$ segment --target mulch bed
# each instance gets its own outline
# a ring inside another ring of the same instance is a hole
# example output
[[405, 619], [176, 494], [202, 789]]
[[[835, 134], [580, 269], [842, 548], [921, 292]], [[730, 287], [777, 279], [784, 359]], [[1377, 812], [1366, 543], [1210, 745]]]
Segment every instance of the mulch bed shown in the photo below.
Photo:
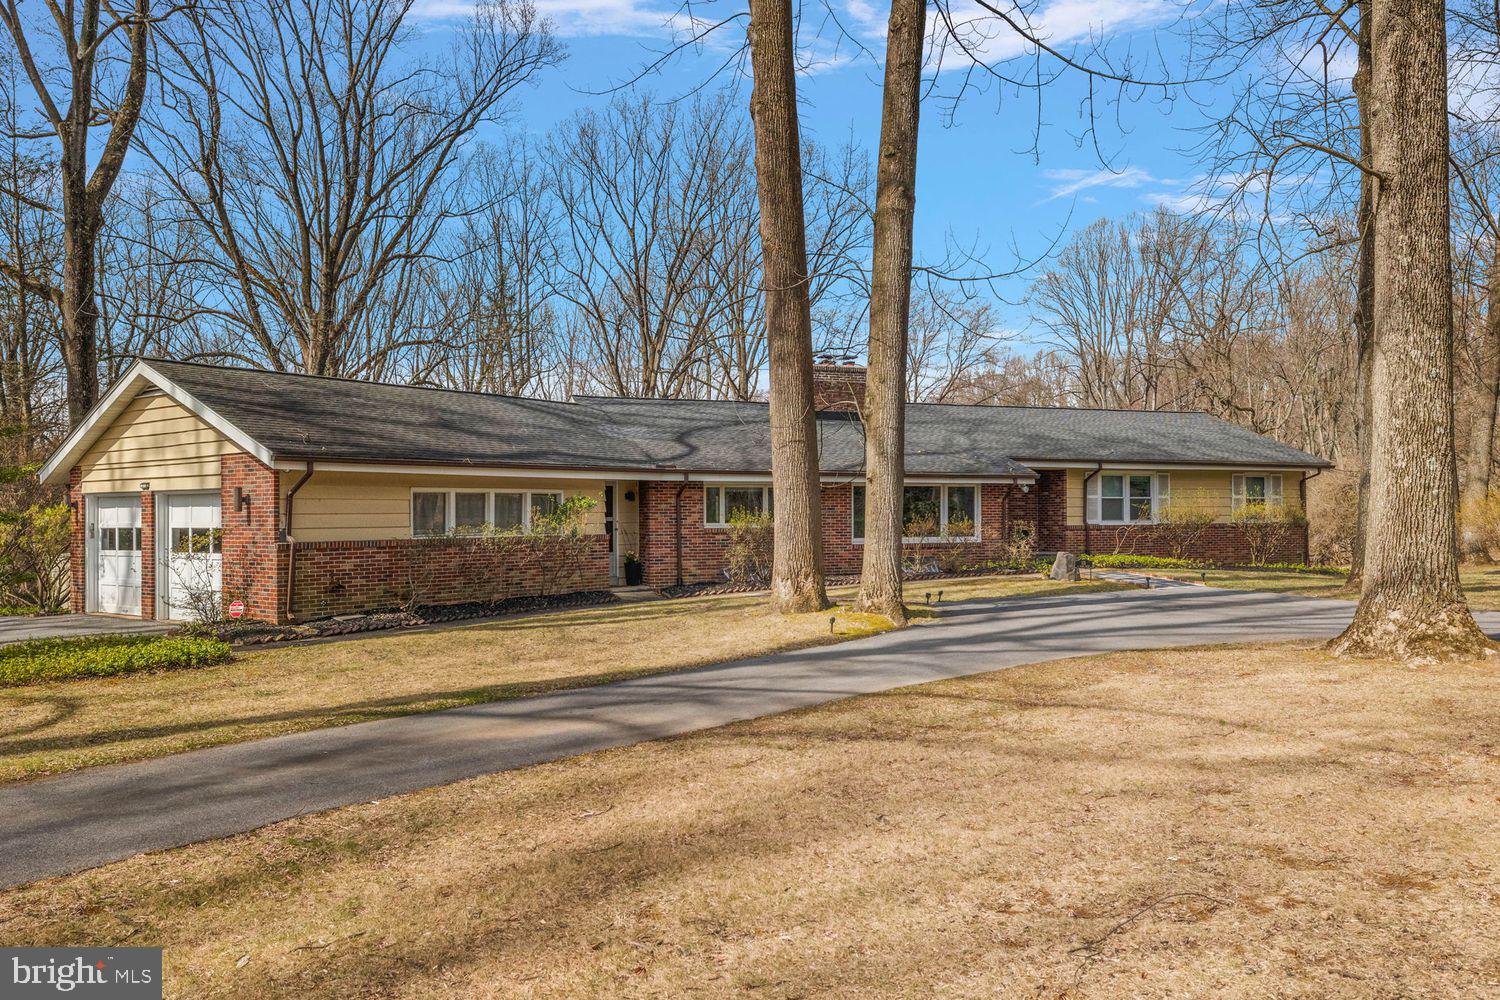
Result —
[[[660, 588], [659, 592], [666, 598], [680, 598], [759, 593], [767, 590], [767, 585], [760, 583], [725, 583], [690, 584]], [[1031, 575], [1031, 571], [998, 570], [993, 568], [977, 568], [947, 572], [929, 572], [909, 574], [904, 579], [906, 584], [918, 584], [924, 582], [994, 576], [1016, 576]], [[826, 587], [848, 586], [857, 585], [860, 581], [860, 575], [828, 576], [825, 580]]]
[[226, 622], [207, 630], [193, 628], [194, 634], [209, 634], [236, 645], [254, 645], [332, 637], [534, 612], [610, 604], [620, 601], [618, 596], [608, 590], [578, 592], [564, 595], [521, 597], [495, 601], [420, 607], [411, 611], [387, 610], [351, 615], [343, 615], [296, 624], [280, 625], [255, 620]]

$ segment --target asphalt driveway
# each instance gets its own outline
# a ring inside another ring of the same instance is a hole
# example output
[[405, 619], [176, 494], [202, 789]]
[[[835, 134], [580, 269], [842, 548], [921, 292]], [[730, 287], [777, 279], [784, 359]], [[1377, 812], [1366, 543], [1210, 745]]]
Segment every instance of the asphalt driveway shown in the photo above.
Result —
[[[1190, 587], [1143, 591], [977, 601], [950, 605], [942, 621], [856, 641], [547, 695], [313, 731], [0, 787], [0, 885], [11, 885], [98, 865], [138, 853], [236, 833], [294, 816], [612, 747], [641, 742], [859, 695], [1039, 661], [1121, 649], [1332, 636], [1351, 618], [1349, 602]], [[1500, 633], [1500, 615], [1480, 619], [1491, 634]]]
[[31, 616], [0, 616], [0, 646], [33, 639], [87, 636], [128, 633], [143, 634], [165, 633], [174, 626], [170, 623], [99, 614], [59, 614]]

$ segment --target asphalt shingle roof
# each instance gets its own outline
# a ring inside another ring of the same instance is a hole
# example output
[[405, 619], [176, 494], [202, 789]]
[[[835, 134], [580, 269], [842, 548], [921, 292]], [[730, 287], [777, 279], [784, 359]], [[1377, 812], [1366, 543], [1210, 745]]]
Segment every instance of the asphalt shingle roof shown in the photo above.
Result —
[[[751, 402], [580, 397], [564, 402], [250, 370], [150, 359], [151, 366], [279, 457], [352, 461], [638, 469], [760, 473], [769, 470], [770, 443], [766, 404]], [[1328, 462], [1204, 413], [912, 404], [907, 409], [907, 469], [910, 474], [995, 475], [1027, 474], [1027, 461], [1145, 462], [1310, 467]], [[859, 422], [851, 413], [819, 413], [820, 467], [828, 473], [856, 473], [862, 468], [864, 444]]]

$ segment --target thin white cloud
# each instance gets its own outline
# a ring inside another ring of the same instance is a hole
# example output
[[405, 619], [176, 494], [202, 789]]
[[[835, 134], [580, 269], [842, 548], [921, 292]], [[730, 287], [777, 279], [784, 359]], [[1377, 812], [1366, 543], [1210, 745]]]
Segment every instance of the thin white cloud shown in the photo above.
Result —
[[1129, 167], [1120, 171], [1101, 169], [1094, 170], [1070, 168], [1045, 170], [1042, 175], [1047, 179], [1059, 182], [1051, 191], [1047, 201], [1073, 196], [1088, 190], [1097, 188], [1136, 189], [1152, 184], [1170, 183], [1154, 176], [1139, 167]]
[[[1166, 0], [1057, 0], [1023, 11], [1011, 2], [1006, 13], [1049, 46], [1060, 47], [1088, 43], [1127, 31], [1167, 21], [1180, 14], [1180, 7]], [[952, 26], [943, 18], [934, 18], [931, 43], [946, 52], [944, 68], [960, 68], [969, 57], [991, 65], [1033, 51], [1030, 43], [1001, 19], [972, 0], [956, 0], [950, 5]]]
[[[567, 37], [617, 35], [631, 37], [660, 36], [685, 26], [681, 12], [675, 7], [661, 6], [642, 0], [533, 0], [538, 14], [550, 20], [556, 34]], [[413, 17], [437, 20], [469, 16], [475, 10], [475, 0], [417, 0], [412, 10]]]

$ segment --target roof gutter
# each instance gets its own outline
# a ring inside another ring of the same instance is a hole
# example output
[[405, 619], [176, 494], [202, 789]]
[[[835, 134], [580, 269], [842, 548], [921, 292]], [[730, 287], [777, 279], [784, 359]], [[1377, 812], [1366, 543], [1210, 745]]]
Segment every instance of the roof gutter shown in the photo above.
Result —
[[295, 582], [296, 554], [296, 541], [291, 533], [295, 496], [311, 477], [314, 472], [314, 462], [307, 459], [305, 471], [288, 492], [285, 501], [285, 526], [283, 533], [288, 545], [288, 564], [284, 612], [286, 619], [291, 619], [294, 607], [293, 598]]
[[1299, 481], [1299, 501], [1300, 509], [1304, 523], [1303, 530], [1302, 561], [1305, 566], [1310, 562], [1310, 545], [1309, 528], [1307, 514], [1307, 481], [1320, 475], [1324, 471], [1321, 467], [1310, 474], [1304, 474]]

